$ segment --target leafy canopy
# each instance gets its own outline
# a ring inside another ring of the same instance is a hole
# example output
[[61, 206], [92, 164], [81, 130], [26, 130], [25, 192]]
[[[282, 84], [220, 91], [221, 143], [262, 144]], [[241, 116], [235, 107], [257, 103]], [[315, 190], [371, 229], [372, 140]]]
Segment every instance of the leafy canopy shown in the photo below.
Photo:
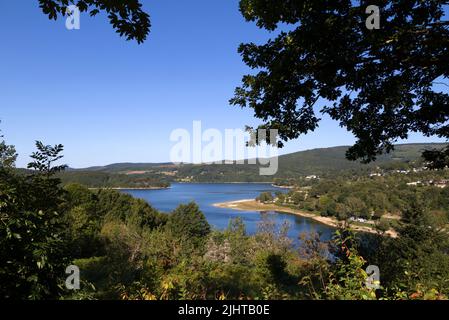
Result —
[[149, 15], [143, 11], [141, 3], [137, 0], [49, 0], [39, 0], [39, 5], [43, 12], [51, 19], [56, 20], [58, 16], [66, 16], [68, 5], [75, 5], [79, 8], [80, 12], [89, 12], [91, 17], [97, 15], [100, 11], [105, 12], [112, 26], [120, 36], [125, 36], [127, 40], [136, 40], [139, 44], [145, 41], [149, 32], [151, 25]]
[[[449, 54], [449, 22], [444, 20], [444, 9], [447, 9], [448, 1], [420, 1], [416, 0], [372, 1], [329, 0], [325, 1], [299, 0], [240, 0], [240, 10], [246, 20], [255, 22], [258, 27], [271, 31], [279, 31], [277, 36], [262, 45], [251, 43], [241, 45], [239, 51], [245, 63], [258, 73], [243, 76], [242, 85], [235, 90], [235, 95], [230, 101], [233, 105], [252, 108], [256, 117], [262, 119], [263, 123], [260, 127], [278, 129], [280, 140], [278, 144], [315, 130], [320, 120], [315, 110], [328, 115], [354, 134], [358, 141], [346, 152], [350, 160], [361, 159], [365, 162], [374, 161], [377, 155], [391, 150], [396, 139], [405, 139], [410, 132], [420, 132], [428, 136], [449, 137], [449, 95], [437, 89], [440, 84], [447, 85]], [[377, 5], [380, 9], [380, 29], [369, 30], [365, 25], [369, 15], [364, 12], [369, 5]]]
[[14, 146], [6, 144], [6, 143], [3, 139], [3, 135], [1, 135], [1, 130], [0, 132], [0, 169], [10, 168], [14, 167], [16, 159], [17, 159], [17, 154]]
[[184, 237], [189, 241], [193, 243], [197, 246], [201, 245], [211, 230], [210, 226], [207, 221], [204, 215], [200, 210], [197, 204], [193, 202], [183, 205], [179, 205], [170, 215], [170, 217], [167, 223], [167, 228], [176, 235]]
[[64, 147], [60, 144], [54, 146], [46, 145], [39, 141], [36, 141], [36, 145], [37, 151], [32, 153], [31, 157], [34, 161], [28, 164], [28, 169], [33, 169], [41, 173], [43, 173], [49, 176], [66, 169], [67, 165], [52, 166], [54, 165], [52, 164], [63, 158], [62, 152]]

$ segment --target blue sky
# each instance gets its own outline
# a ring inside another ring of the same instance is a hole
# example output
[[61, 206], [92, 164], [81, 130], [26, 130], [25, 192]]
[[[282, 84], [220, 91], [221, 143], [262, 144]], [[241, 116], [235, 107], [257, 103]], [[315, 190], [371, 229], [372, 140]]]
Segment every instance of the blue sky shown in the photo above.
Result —
[[[238, 0], [194, 0], [190, 1], [170, 0], [143, 0], [145, 10], [151, 14], [152, 29], [147, 41], [141, 45], [126, 41], [115, 33], [106, 18], [100, 15], [92, 19], [84, 13], [81, 17], [81, 29], [69, 31], [65, 27], [65, 20], [50, 21], [39, 9], [37, 0], [1, 1], [0, 8], [0, 111], [1, 129], [8, 143], [15, 145], [20, 155], [17, 165], [24, 166], [29, 160], [28, 156], [34, 149], [34, 140], [41, 140], [48, 144], [61, 143], [65, 145], [65, 162], [75, 168], [119, 162], [167, 162], [172, 144], [169, 140], [170, 133], [177, 128], [191, 129], [193, 120], [201, 120], [204, 129], [211, 128], [223, 129], [242, 128], [247, 124], [255, 125], [259, 122], [252, 117], [252, 110], [228, 106], [228, 101], [244, 73], [249, 72], [237, 52], [238, 43], [251, 41], [261, 43], [269, 38], [270, 34], [245, 21], [238, 12]], [[354, 142], [353, 136], [325, 117], [317, 131], [287, 144], [281, 153], [286, 153], [313, 148], [350, 144]], [[412, 135], [407, 142], [439, 141], [436, 139], [426, 139], [419, 135]]]

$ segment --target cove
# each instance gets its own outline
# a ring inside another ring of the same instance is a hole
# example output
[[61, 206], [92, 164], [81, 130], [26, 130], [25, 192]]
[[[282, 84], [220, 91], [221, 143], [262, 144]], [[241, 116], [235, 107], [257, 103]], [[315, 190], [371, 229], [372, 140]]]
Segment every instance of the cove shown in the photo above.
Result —
[[[195, 184], [183, 183], [173, 183], [170, 189], [150, 190], [123, 190], [121, 191], [148, 202], [155, 208], [163, 212], [170, 212], [176, 208], [179, 204], [184, 204], [194, 200], [197, 203], [212, 227], [221, 230], [226, 229], [231, 218], [241, 217], [245, 224], [248, 234], [254, 234], [257, 230], [258, 224], [262, 219], [262, 213], [255, 211], [240, 211], [224, 208], [217, 208], [212, 204], [245, 199], [253, 199], [263, 192], [269, 191], [274, 192], [278, 191], [287, 192], [287, 190], [263, 183], [219, 183], [215, 184], [199, 183]], [[300, 233], [314, 231], [320, 233], [323, 240], [329, 240], [335, 230], [331, 227], [327, 226], [306, 218], [284, 213], [273, 211], [268, 211], [268, 216], [280, 227], [286, 220], [290, 225], [288, 236], [296, 242]]]

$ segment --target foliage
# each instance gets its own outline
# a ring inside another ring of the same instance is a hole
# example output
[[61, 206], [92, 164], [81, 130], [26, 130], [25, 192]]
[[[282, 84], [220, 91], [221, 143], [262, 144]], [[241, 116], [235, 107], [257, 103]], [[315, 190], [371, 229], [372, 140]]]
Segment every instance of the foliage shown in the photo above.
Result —
[[[348, 229], [338, 230], [331, 242], [323, 242], [318, 234], [301, 234], [299, 249], [288, 236], [289, 224], [278, 225], [265, 214], [255, 234], [249, 236], [241, 219], [231, 220], [226, 231], [212, 230], [196, 203], [181, 205], [169, 214], [160, 213], [144, 201], [113, 190], [100, 189], [92, 190], [78, 184], [67, 184], [63, 188], [54, 174], [65, 167], [54, 167], [55, 161], [59, 161], [62, 146], [51, 147], [38, 143], [38, 150], [33, 156], [32, 171], [22, 172], [12, 169], [13, 164], [0, 168], [0, 265], [1, 297], [17, 299], [330, 299], [446, 299], [449, 294], [449, 237], [447, 233], [449, 188], [407, 186], [407, 181], [441, 178], [447, 171], [429, 171], [386, 175], [374, 178], [354, 176], [350, 179], [337, 178], [308, 181], [285, 194], [275, 194], [282, 205], [319, 210], [324, 214], [347, 219], [351, 216], [365, 216], [370, 213], [380, 231], [394, 225], [399, 237], [394, 239], [381, 235], [355, 235]], [[81, 291], [68, 291], [63, 288], [65, 266], [75, 264], [82, 270]], [[365, 269], [368, 264], [380, 266], [382, 288], [375, 291], [366, 286], [367, 275]], [[389, 220], [385, 226], [386, 212], [399, 214], [401, 221]]]
[[[45, 152], [36, 157], [37, 171], [28, 176], [22, 176], [0, 168], [0, 212], [1, 216], [0, 233], [0, 280], [2, 284], [0, 294], [1, 298], [26, 299], [54, 298], [62, 293], [60, 287], [66, 266], [70, 264], [70, 257], [64, 236], [64, 225], [58, 208], [62, 201], [63, 192], [58, 187], [59, 181], [51, 176], [57, 170], [51, 166], [52, 160], [58, 158], [62, 149], [62, 145], [50, 152]], [[48, 165], [40, 166], [41, 162]], [[39, 142], [38, 147], [43, 146]]]
[[378, 244], [373, 247], [377, 248], [375, 252], [369, 250], [364, 254], [382, 270], [384, 286], [390, 288], [390, 292], [400, 291], [410, 298], [419, 297], [421, 293], [425, 294], [436, 291], [440, 295], [448, 295], [449, 263], [449, 258], [447, 254], [449, 246], [449, 238], [444, 228], [446, 224], [439, 225], [433, 221], [429, 212], [420, 200], [416, 200], [405, 213], [401, 221], [401, 225], [398, 230], [401, 236], [397, 239], [380, 239]]
[[59, 16], [66, 16], [68, 5], [75, 5], [79, 8], [80, 12], [89, 12], [90, 16], [94, 16], [101, 12], [106, 14], [112, 26], [120, 36], [125, 36], [127, 40], [136, 40], [139, 44], [145, 41], [151, 27], [149, 15], [141, 9], [142, 5], [138, 0], [123, 0], [119, 1], [97, 0], [39, 0], [39, 6], [44, 14], [50, 19], [56, 20]]
[[325, 298], [332, 300], [373, 300], [377, 299], [375, 290], [366, 286], [366, 281], [368, 276], [364, 268], [367, 265], [365, 260], [358, 254], [353, 235], [347, 230], [337, 230], [333, 239], [333, 243], [336, 248], [336, 255], [338, 259], [330, 274], [328, 282], [324, 290]]
[[[355, 175], [350, 178], [346, 178], [335, 176], [328, 178], [322, 178], [311, 185], [302, 181], [296, 189], [290, 190], [283, 198], [283, 202], [278, 204], [305, 210], [311, 210], [319, 213], [324, 216], [333, 216], [340, 220], [357, 219], [362, 219], [373, 222], [378, 221], [384, 228], [386, 223], [377, 220], [388, 216], [387, 220], [397, 219], [408, 210], [413, 200], [421, 199], [428, 208], [431, 217], [444, 221], [449, 221], [449, 204], [447, 200], [449, 195], [449, 188], [441, 188], [431, 184], [436, 181], [447, 180], [449, 176], [449, 171], [431, 171], [425, 170], [417, 172], [410, 170], [405, 173], [390, 172], [386, 171], [382, 176], [375, 177]], [[416, 186], [414, 182], [421, 182]]]
[[198, 205], [193, 202], [185, 205], [179, 205], [170, 215], [166, 227], [172, 234], [182, 238], [186, 241], [191, 242], [196, 246], [204, 244], [204, 240], [210, 232], [210, 227], [203, 213], [199, 209]]
[[6, 143], [3, 139], [2, 141], [3, 135], [0, 134], [0, 170], [14, 167], [15, 162], [17, 158], [17, 154], [15, 149], [14, 146], [8, 145]]
[[262, 192], [256, 199], [256, 200], [261, 202], [264, 203], [270, 202], [274, 200], [272, 193], [270, 192]]
[[447, 167], [449, 163], [449, 147], [446, 147], [446, 148], [438, 150], [438, 149], [427, 150], [423, 152], [423, 156], [424, 160], [428, 163], [428, 166], [432, 169], [442, 169]]
[[170, 186], [170, 183], [166, 177], [159, 174], [130, 174], [106, 172], [72, 170], [70, 171], [61, 172], [58, 176], [60, 178], [63, 185], [71, 184], [75, 183], [84, 185], [90, 188], [127, 188], [134, 189], [132, 188], [143, 189], [162, 188], [166, 188]]
[[53, 146], [47, 145], [43, 145], [43, 143], [37, 140], [36, 145], [37, 151], [32, 154], [31, 157], [34, 161], [28, 164], [28, 169], [36, 170], [43, 174], [47, 175], [48, 177], [53, 175], [66, 169], [68, 167], [65, 165], [54, 166], [53, 164], [64, 157], [60, 154], [63, 150], [63, 146], [61, 144]]
[[[240, 0], [240, 10], [246, 21], [254, 21], [259, 28], [277, 32], [275, 37], [262, 45], [251, 43], [241, 45], [239, 51], [245, 63], [257, 72], [243, 77], [242, 86], [236, 89], [232, 104], [253, 109], [256, 117], [264, 121], [260, 128], [278, 129], [281, 140], [286, 141], [315, 130], [320, 120], [315, 112], [316, 108], [336, 121], [355, 135], [357, 142], [347, 151], [347, 157], [353, 160], [361, 158], [365, 163], [371, 161], [384, 151], [391, 151], [396, 140], [407, 138], [409, 132], [421, 132], [426, 135], [449, 138], [448, 112], [449, 95], [438, 89], [438, 83], [447, 84], [447, 43], [449, 36], [449, 22], [444, 20], [444, 11], [447, 7], [447, 1], [374, 1], [370, 2], [291, 0], [281, 2], [274, 0]], [[367, 5], [377, 5], [380, 9], [380, 29], [370, 30], [365, 26]]]

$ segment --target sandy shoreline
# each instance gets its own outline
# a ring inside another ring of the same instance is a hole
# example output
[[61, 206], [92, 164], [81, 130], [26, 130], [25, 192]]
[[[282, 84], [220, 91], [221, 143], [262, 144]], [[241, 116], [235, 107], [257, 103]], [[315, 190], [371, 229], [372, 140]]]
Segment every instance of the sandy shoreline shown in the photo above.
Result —
[[[333, 227], [339, 227], [339, 221], [332, 217], [324, 217], [303, 211], [286, 207], [280, 206], [273, 204], [264, 204], [257, 201], [253, 199], [245, 199], [241, 200], [213, 204], [215, 207], [226, 208], [243, 211], [275, 211], [287, 213], [292, 214], [311, 219], [320, 223]], [[353, 225], [352, 224], [351, 228], [356, 231], [372, 233], [378, 233], [378, 231], [371, 227], [367, 226]], [[397, 233], [393, 230], [388, 230], [385, 234], [391, 237], [397, 237]]]
[[128, 188], [118, 187], [99, 187], [97, 188], [88, 188], [91, 190], [105, 189], [114, 190], [160, 190], [169, 189], [172, 187], [144, 187], [136, 188], [138, 187], [132, 188], [133, 187]]
[[272, 184], [273, 188], [274, 187], [285, 189], [295, 189], [295, 187], [293, 186], [288, 186], [280, 185]]

